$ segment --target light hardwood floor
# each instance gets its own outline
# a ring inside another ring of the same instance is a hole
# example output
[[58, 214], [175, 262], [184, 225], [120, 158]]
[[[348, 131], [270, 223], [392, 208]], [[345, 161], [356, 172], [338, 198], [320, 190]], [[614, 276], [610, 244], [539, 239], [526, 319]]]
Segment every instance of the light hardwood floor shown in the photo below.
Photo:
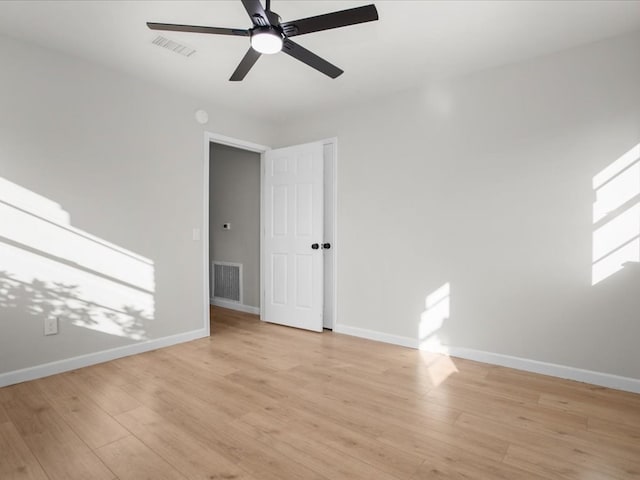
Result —
[[310, 479], [398, 480], [435, 479], [566, 479], [583, 480], [640, 478], [640, 396], [588, 385], [452, 358], [326, 332], [318, 334], [262, 323], [255, 316], [216, 308], [211, 337], [47, 378], [0, 389], [0, 479], [102, 480], [223, 479], [263, 480]]

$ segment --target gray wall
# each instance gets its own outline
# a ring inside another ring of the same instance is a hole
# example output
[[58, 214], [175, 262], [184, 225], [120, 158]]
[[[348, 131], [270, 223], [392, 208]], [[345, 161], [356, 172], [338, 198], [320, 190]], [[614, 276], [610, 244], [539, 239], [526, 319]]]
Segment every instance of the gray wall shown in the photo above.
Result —
[[[593, 177], [640, 141], [640, 34], [634, 34], [387, 97], [376, 104], [330, 113], [311, 113], [303, 121], [265, 127], [258, 122], [72, 57], [0, 38], [0, 173], [4, 198], [33, 223], [6, 222], [9, 210], [3, 206], [0, 232], [0, 373], [200, 328], [203, 320], [203, 278], [207, 273], [202, 244], [192, 240], [192, 227], [204, 228], [202, 188], [203, 128], [193, 121], [193, 111], [203, 107], [212, 114], [207, 130], [268, 145], [287, 145], [336, 136], [340, 141], [338, 172], [338, 220], [340, 257], [338, 269], [338, 321], [345, 325], [416, 339], [427, 296], [449, 281], [451, 314], [436, 333], [442, 343], [640, 378], [640, 320], [640, 279], [637, 262], [592, 287]], [[135, 299], [122, 301], [113, 312], [83, 301], [94, 301], [101, 282], [145, 299], [137, 312]], [[61, 334], [51, 337], [42, 336], [43, 317], [61, 313]], [[44, 235], [51, 222], [73, 226], [62, 240]], [[122, 268], [114, 272], [113, 263], [96, 261], [119, 256]], [[104, 255], [81, 255], [80, 242], [89, 253], [101, 248]], [[153, 312], [144, 309], [151, 291]], [[16, 262], [17, 252], [31, 260]]]
[[309, 114], [304, 120], [281, 124], [279, 146], [335, 136], [339, 138], [338, 183], [338, 324], [418, 340], [420, 323], [425, 317], [427, 296], [446, 283], [450, 284], [450, 315], [434, 333], [442, 344], [516, 356], [640, 379], [640, 275], [637, 262], [592, 287], [591, 283], [594, 191], [591, 178], [640, 142], [640, 32], [614, 39], [398, 94], [369, 105], [337, 112]]
[[[192, 241], [192, 228], [204, 228], [203, 195], [204, 129], [269, 145], [271, 133], [256, 121], [82, 60], [0, 37], [0, 180], [0, 358], [0, 373], [203, 328], [205, 314], [204, 279], [208, 272], [202, 242]], [[43, 337], [43, 319], [50, 315], [60, 316], [60, 335]], [[204, 127], [194, 122], [194, 112], [201, 107], [210, 112], [211, 122]]]
[[[259, 307], [260, 251], [260, 154], [220, 144], [210, 143], [210, 260], [239, 263], [243, 264], [243, 305]], [[223, 223], [231, 223], [231, 230], [223, 230]]]

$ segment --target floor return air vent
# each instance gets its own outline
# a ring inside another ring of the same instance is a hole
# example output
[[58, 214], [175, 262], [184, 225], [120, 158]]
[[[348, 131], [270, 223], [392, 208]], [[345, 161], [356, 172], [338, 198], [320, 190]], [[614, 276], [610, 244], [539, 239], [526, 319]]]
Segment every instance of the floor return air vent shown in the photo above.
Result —
[[242, 303], [242, 264], [237, 263], [213, 261], [212, 264], [212, 276], [213, 294], [214, 298], [222, 299], [233, 302]]

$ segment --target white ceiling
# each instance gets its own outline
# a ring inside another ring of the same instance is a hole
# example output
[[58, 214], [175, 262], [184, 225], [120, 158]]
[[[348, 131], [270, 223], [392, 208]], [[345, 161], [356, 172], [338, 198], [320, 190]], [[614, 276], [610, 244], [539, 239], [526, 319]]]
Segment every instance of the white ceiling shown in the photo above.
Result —
[[[338, 79], [332, 80], [284, 54], [262, 56], [243, 82], [228, 82], [229, 77], [248, 48], [248, 38], [169, 32], [161, 32], [166, 37], [195, 48], [197, 52], [188, 59], [150, 43], [160, 33], [147, 29], [145, 21], [248, 28], [251, 22], [239, 0], [193, 1], [47, 1], [0, 1], [0, 33], [82, 57], [191, 94], [199, 98], [261, 117], [275, 119], [304, 114], [309, 109], [324, 109], [351, 102], [372, 101], [387, 93], [426, 83], [434, 79], [463, 74], [541, 55], [640, 29], [640, 1], [420, 1], [376, 0], [380, 21], [296, 37], [297, 42], [345, 70]], [[355, 0], [272, 0], [272, 8], [286, 21], [372, 3]]]

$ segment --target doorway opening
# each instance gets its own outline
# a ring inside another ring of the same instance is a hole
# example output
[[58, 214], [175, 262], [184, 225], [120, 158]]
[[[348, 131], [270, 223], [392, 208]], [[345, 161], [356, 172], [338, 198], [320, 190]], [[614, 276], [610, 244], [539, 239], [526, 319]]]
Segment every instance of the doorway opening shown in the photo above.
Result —
[[213, 305], [255, 314], [260, 314], [260, 153], [217, 143], [210, 142], [209, 201], [209, 257], [210, 301]]
[[[205, 264], [205, 311], [208, 319], [211, 304], [259, 315], [261, 320], [274, 321], [265, 317], [265, 293], [269, 283], [265, 281], [265, 234], [268, 224], [265, 220], [265, 153], [273, 150], [265, 146], [212, 133], [206, 131], [204, 158], [204, 230], [202, 235]], [[323, 250], [323, 288], [322, 324], [325, 329], [333, 329], [336, 324], [336, 273], [337, 258], [336, 205], [337, 139], [333, 138], [322, 141], [323, 183], [323, 243], [332, 245], [330, 249]]]

